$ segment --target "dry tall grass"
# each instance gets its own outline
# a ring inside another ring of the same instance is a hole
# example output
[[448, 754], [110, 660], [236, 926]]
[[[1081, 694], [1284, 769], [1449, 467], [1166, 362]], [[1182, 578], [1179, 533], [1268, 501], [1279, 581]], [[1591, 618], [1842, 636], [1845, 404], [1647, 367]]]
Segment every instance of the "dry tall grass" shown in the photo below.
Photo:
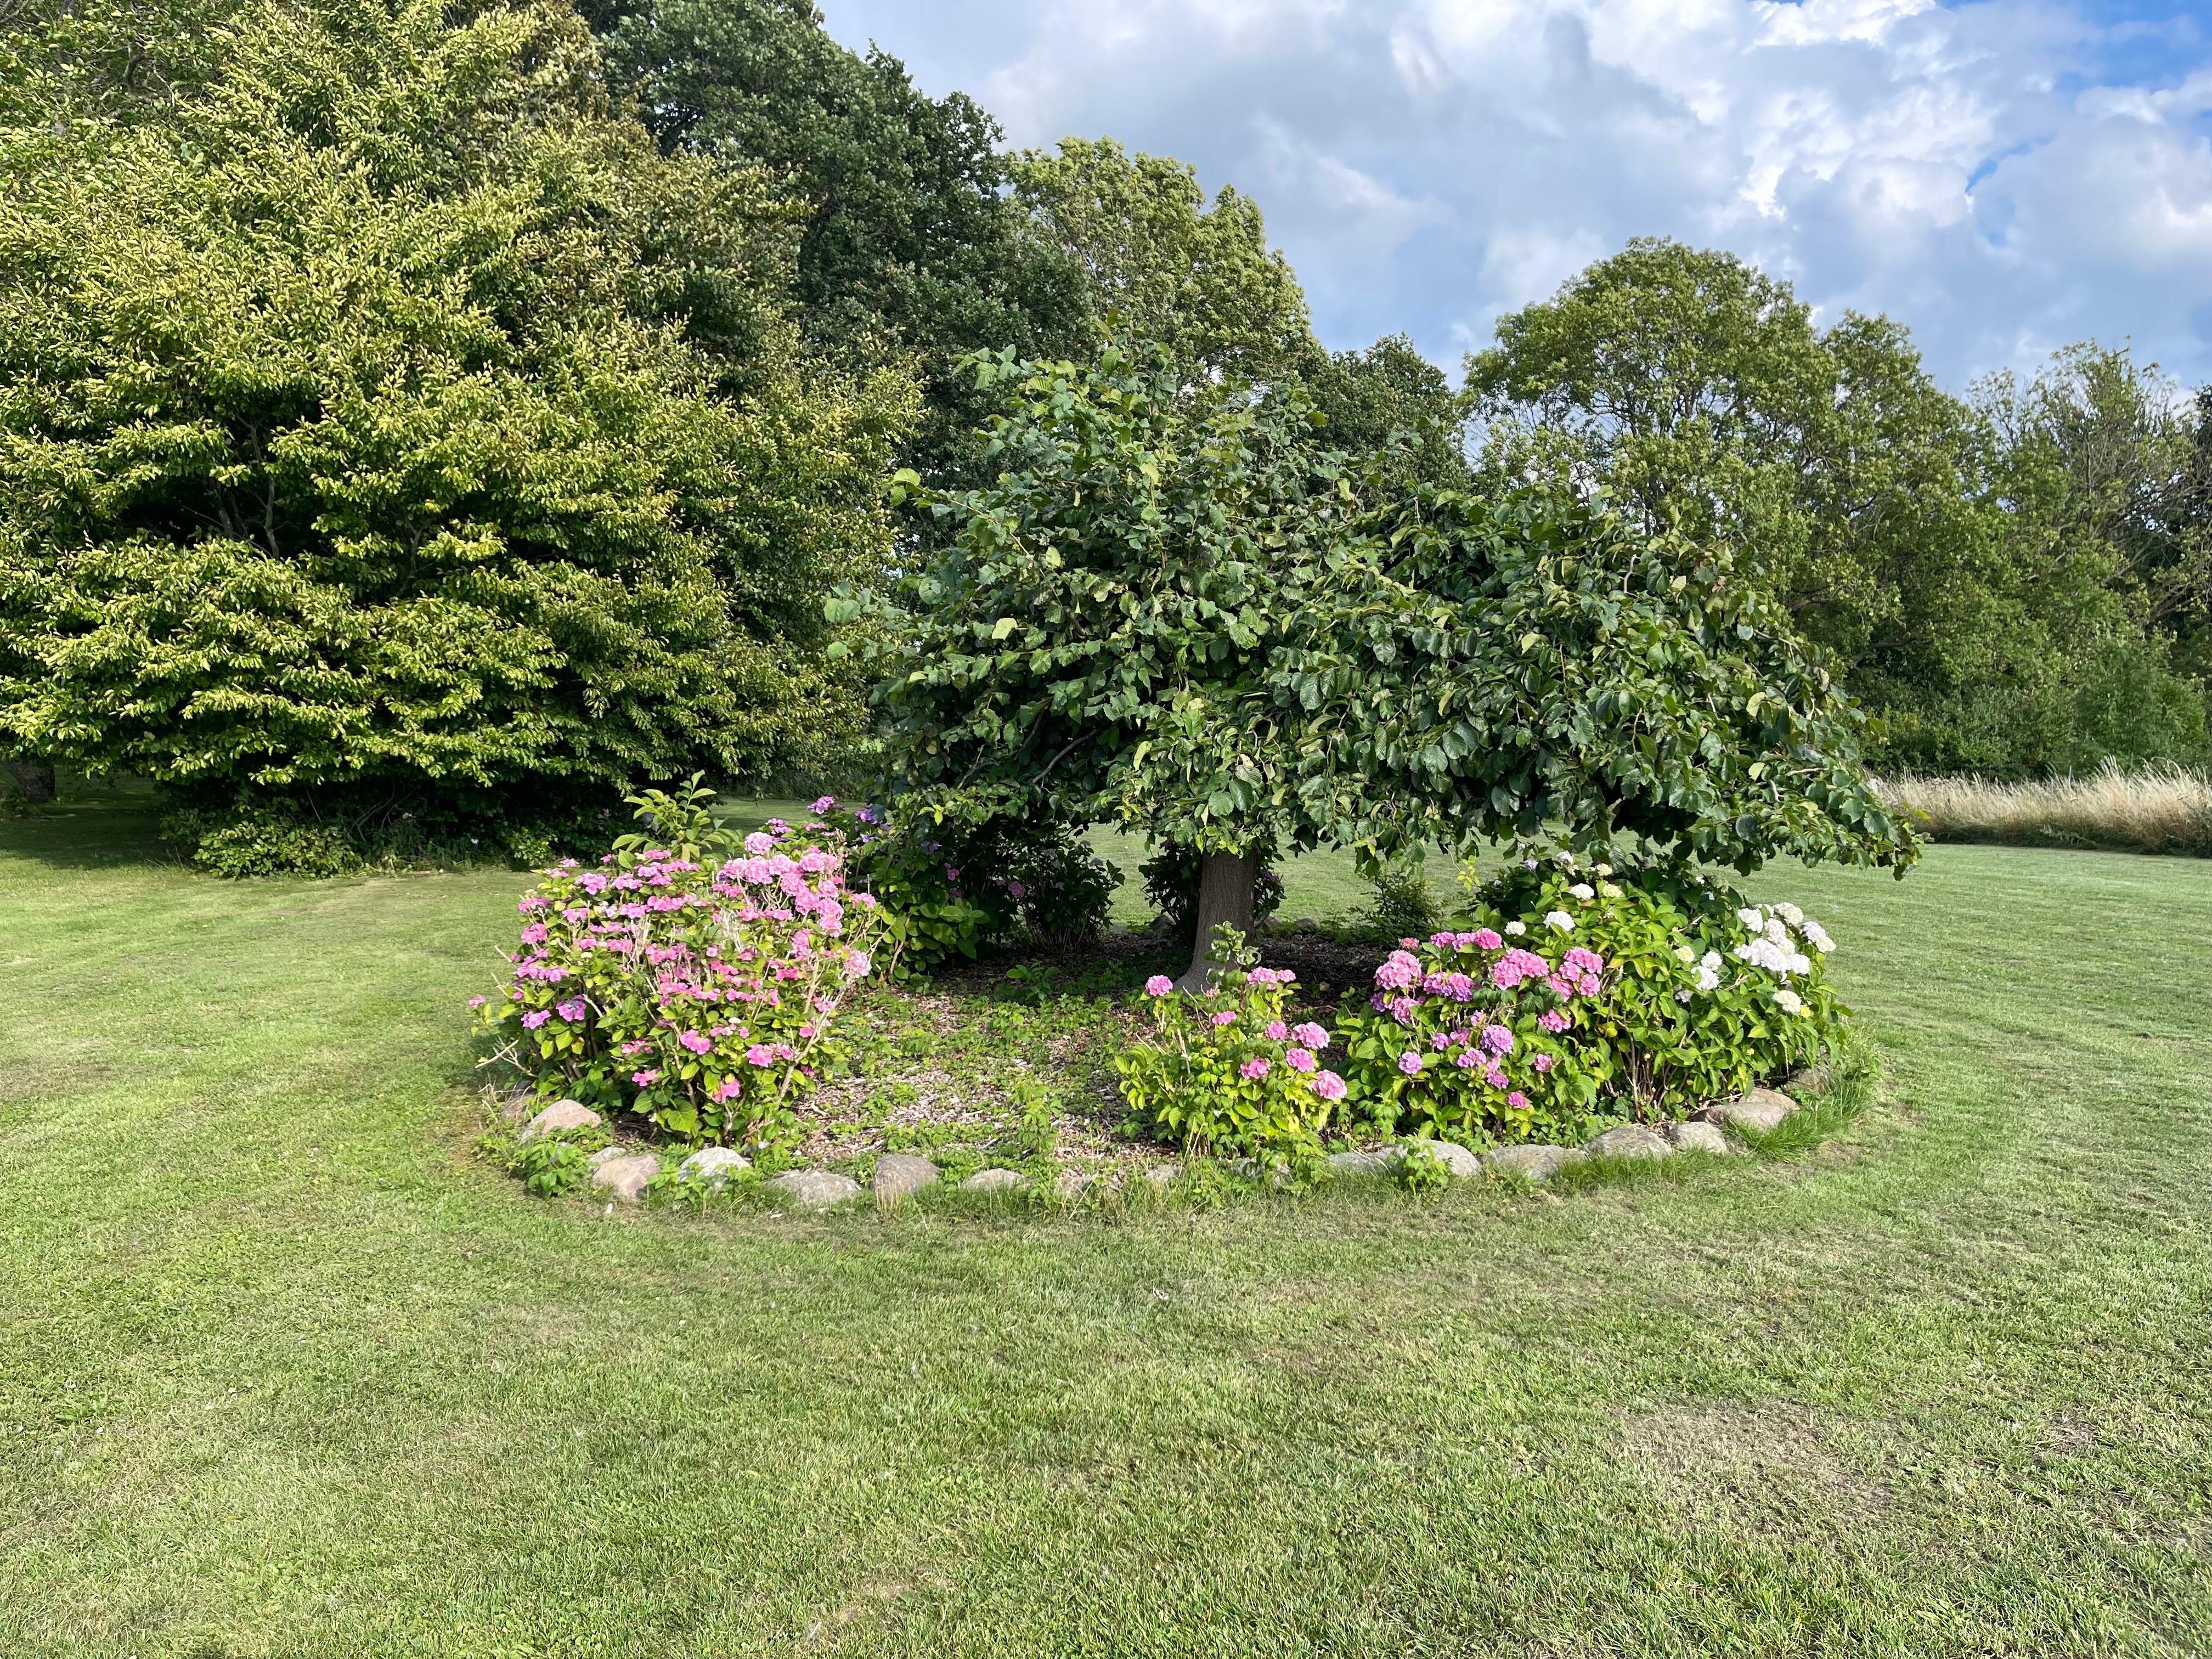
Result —
[[1916, 823], [1936, 841], [1977, 841], [2122, 848], [2154, 853], [2212, 855], [2212, 778], [2177, 765], [2154, 765], [2131, 771], [2109, 761], [2092, 776], [2024, 783], [1997, 783], [1974, 778], [1904, 776], [1881, 785], [1884, 796], [1913, 812]]

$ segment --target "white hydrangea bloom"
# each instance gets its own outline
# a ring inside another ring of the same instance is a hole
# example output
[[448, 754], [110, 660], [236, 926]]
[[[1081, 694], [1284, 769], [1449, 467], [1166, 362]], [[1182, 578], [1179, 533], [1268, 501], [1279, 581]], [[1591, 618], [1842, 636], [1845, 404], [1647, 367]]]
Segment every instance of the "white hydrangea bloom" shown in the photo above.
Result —
[[1802, 1000], [1797, 994], [1786, 988], [1779, 988], [1773, 993], [1773, 1000], [1785, 1013], [1796, 1014], [1803, 1009]]
[[1708, 950], [1699, 960], [1699, 965], [1706, 969], [1716, 970], [1722, 965], [1723, 958], [1718, 951]]
[[1546, 925], [1555, 931], [1564, 933], [1572, 933], [1575, 927], [1574, 919], [1564, 911], [1555, 910], [1546, 914], [1544, 920]]
[[1833, 940], [1818, 923], [1808, 920], [1804, 923], [1802, 930], [1806, 939], [1816, 950], [1824, 954], [1831, 953], [1835, 948]]
[[1763, 936], [1776, 945], [1787, 948], [1791, 944], [1791, 936], [1787, 924], [1778, 916], [1767, 921], [1763, 930]]
[[1762, 931], [1765, 921], [1765, 913], [1754, 907], [1747, 907], [1735, 911], [1736, 919], [1749, 932], [1757, 933]]
[[1804, 920], [1803, 914], [1800, 908], [1792, 903], [1784, 902], [1776, 907], [1776, 913], [1788, 924], [1795, 927]]
[[1587, 902], [1595, 897], [1595, 889], [1588, 883], [1578, 883], [1571, 886], [1568, 890], [1575, 898]]
[[1674, 955], [1681, 962], [1686, 965], [1694, 963], [1698, 958], [1693, 950], [1688, 945], [1677, 946]]
[[1518, 921], [1512, 921], [1505, 925], [1504, 931], [1508, 935], [1518, 937], [1525, 934], [1527, 930], [1525, 924]]
[[1717, 988], [1721, 981], [1717, 966], [1700, 964], [1697, 985], [1698, 990], [1709, 992]]

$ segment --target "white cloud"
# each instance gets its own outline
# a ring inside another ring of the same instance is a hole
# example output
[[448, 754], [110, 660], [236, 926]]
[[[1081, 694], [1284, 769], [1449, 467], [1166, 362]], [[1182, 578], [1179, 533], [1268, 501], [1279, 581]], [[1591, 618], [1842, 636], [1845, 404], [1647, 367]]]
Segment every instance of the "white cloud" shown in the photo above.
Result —
[[1792, 280], [1825, 317], [1848, 307], [1887, 310], [1907, 324], [1947, 380], [2032, 360], [2071, 338], [2127, 337], [2185, 376], [2212, 379], [2212, 48], [2189, 0], [2166, 19], [2100, 24], [2077, 0], [825, 0], [832, 29], [857, 45], [872, 33], [933, 88], [974, 90], [1024, 144], [1099, 132], [1194, 162], [1209, 187], [1232, 181], [1257, 198], [1307, 285], [1323, 338], [1349, 345], [1401, 328], [1443, 362], [1486, 340], [1493, 319], [1639, 233], [1730, 247]]

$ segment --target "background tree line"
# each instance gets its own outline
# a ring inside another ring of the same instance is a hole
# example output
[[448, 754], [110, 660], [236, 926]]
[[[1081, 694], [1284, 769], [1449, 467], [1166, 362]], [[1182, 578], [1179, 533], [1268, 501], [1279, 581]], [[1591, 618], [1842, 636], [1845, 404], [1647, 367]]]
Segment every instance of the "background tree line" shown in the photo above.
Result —
[[126, 768], [161, 782], [204, 858], [232, 867], [343, 861], [365, 847], [484, 845], [532, 857], [607, 809], [620, 784], [702, 769], [740, 787], [836, 769], [868, 723], [861, 685], [821, 617], [830, 586], [894, 571], [931, 524], [890, 514], [884, 485], [902, 466], [942, 490], [988, 483], [988, 393], [960, 365], [975, 352], [1091, 360], [1109, 335], [1151, 342], [1184, 381], [1314, 412], [1313, 437], [1375, 481], [1498, 494], [1532, 479], [1605, 495], [1648, 529], [1729, 553], [1877, 714], [1883, 763], [2026, 775], [2119, 756], [2198, 758], [2205, 746], [2207, 428], [2174, 386], [2121, 352], [2082, 346], [2027, 384], [1998, 377], [1956, 398], [1933, 385], [1899, 325], [1850, 315], [1819, 330], [1786, 287], [1723, 254], [1640, 242], [1502, 323], [1457, 391], [1402, 337], [1330, 353], [1250, 198], [1103, 138], [1015, 154], [972, 100], [927, 96], [893, 58], [840, 47], [804, 0], [336, 4], [333, 0], [3, 0], [0, 104], [0, 747], [23, 773], [54, 761]]

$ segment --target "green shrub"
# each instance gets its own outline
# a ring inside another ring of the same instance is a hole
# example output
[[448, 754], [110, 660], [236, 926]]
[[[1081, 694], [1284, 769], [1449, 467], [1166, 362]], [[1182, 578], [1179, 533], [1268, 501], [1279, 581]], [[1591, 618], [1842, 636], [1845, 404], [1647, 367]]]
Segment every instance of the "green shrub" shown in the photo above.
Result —
[[1362, 921], [1365, 931], [1382, 939], [1425, 936], [1437, 929], [1443, 918], [1427, 884], [1425, 870], [1419, 860], [1384, 866], [1370, 880], [1376, 897]]
[[1346, 1091], [1343, 1079], [1318, 1063], [1331, 1035], [1316, 1024], [1291, 1026], [1283, 1018], [1286, 988], [1296, 979], [1293, 971], [1262, 968], [1233, 928], [1217, 929], [1221, 960], [1233, 964], [1205, 994], [1178, 994], [1166, 975], [1154, 976], [1145, 988], [1153, 1022], [1153, 1035], [1115, 1056], [1124, 1097], [1139, 1121], [1195, 1153], [1236, 1151], [1261, 1155], [1309, 1156], [1318, 1150], [1318, 1137]]

